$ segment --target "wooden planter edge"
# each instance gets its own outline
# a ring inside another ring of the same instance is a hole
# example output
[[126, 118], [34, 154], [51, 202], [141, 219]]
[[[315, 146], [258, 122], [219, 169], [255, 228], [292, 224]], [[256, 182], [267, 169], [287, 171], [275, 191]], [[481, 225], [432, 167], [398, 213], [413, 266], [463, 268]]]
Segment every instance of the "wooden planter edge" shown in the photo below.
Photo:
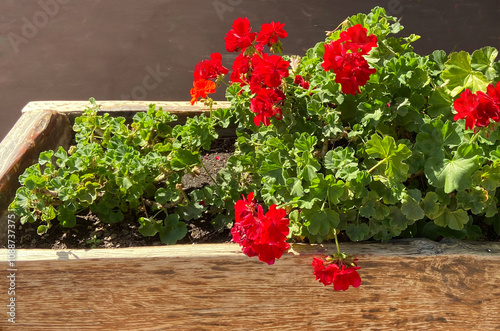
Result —
[[[450, 329], [457, 330], [492, 330], [500, 328], [498, 300], [500, 296], [498, 265], [500, 250], [500, 243], [471, 243], [453, 240], [437, 243], [427, 240], [414, 239], [392, 241], [388, 243], [342, 243], [342, 251], [358, 256], [362, 283], [359, 288], [351, 288], [345, 292], [334, 292], [332, 286], [325, 287], [314, 279], [311, 265], [312, 257], [335, 252], [335, 245], [292, 245], [292, 251], [284, 255], [271, 266], [244, 255], [237, 244], [205, 244], [107, 249], [75, 250], [18, 250], [14, 262], [15, 274], [16, 326], [31, 330], [93, 330], [97, 329], [114, 330], [331, 330], [344, 327], [368, 330]], [[9, 325], [4, 317], [0, 322], [0, 329], [6, 329]], [[0, 283], [0, 291], [7, 292], [8, 281]], [[7, 262], [5, 258], [0, 258], [1, 263]]]
[[[240, 247], [234, 243], [222, 243], [218, 244], [183, 244], [175, 245], [131, 247], [108, 249], [104, 248], [88, 249], [16, 249], [16, 261], [35, 263], [40, 261], [71, 260], [122, 259], [167, 258], [198, 258], [208, 256], [237, 256], [244, 257]], [[488, 258], [500, 257], [500, 242], [470, 242], [458, 240], [447, 239], [437, 242], [421, 238], [391, 240], [386, 243], [362, 242], [356, 243], [341, 243], [342, 250], [349, 254], [360, 256], [391, 256], [401, 257], [424, 256], [441, 256], [464, 255], [480, 256]], [[287, 256], [307, 256], [332, 254], [335, 250], [335, 244], [292, 244]], [[0, 256], [0, 262], [8, 262], [7, 256]]]

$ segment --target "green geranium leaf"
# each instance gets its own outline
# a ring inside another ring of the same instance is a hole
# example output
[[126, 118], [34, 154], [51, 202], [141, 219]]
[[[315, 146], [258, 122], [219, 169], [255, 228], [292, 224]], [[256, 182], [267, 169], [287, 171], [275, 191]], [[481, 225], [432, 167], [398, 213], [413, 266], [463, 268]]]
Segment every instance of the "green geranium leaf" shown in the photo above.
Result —
[[493, 47], [488, 46], [475, 51], [474, 51], [472, 55], [471, 64], [471, 68], [482, 73], [486, 76], [489, 81], [493, 81], [497, 75], [497, 72], [495, 66], [496, 63], [495, 60], [498, 55], [498, 51]]
[[450, 229], [457, 230], [462, 230], [465, 224], [467, 224], [469, 220], [469, 217], [466, 211], [461, 209], [454, 211], [449, 210], [451, 209], [446, 208], [442, 214], [434, 220], [434, 223], [442, 227], [446, 227], [447, 225]]
[[420, 201], [420, 196], [421, 194], [419, 190], [410, 190], [414, 193], [413, 196], [407, 193], [404, 198], [401, 205], [401, 212], [405, 215], [407, 219], [415, 221], [421, 219], [425, 217], [425, 213], [421, 206], [419, 205]]
[[474, 241], [480, 240], [479, 239], [483, 236], [481, 228], [477, 225], [469, 225], [471, 226], [467, 226], [466, 229], [467, 234], [466, 236], [467, 240]]
[[500, 161], [500, 144], [496, 149], [496, 150], [491, 151], [489, 156], [492, 161]]
[[186, 149], [177, 149], [175, 155], [171, 161], [171, 166], [173, 170], [182, 170], [186, 168], [191, 167], [198, 164], [199, 162], [199, 153], [197, 152], [192, 152]]
[[333, 229], [337, 227], [340, 221], [339, 214], [331, 209], [317, 210], [311, 209], [313, 210], [303, 209], [301, 215], [307, 225], [308, 232], [312, 235], [318, 235], [325, 236]]
[[473, 179], [474, 183], [479, 185], [487, 191], [495, 191], [500, 185], [500, 162], [496, 162], [491, 165], [487, 165], [482, 169], [474, 174]]
[[196, 204], [182, 205], [178, 205], [175, 210], [176, 212], [183, 220], [188, 221], [190, 220], [199, 218], [204, 210], [204, 207], [198, 203], [194, 203]]
[[155, 199], [158, 203], [163, 204], [165, 204], [172, 201], [176, 201], [179, 197], [179, 192], [178, 190], [174, 190], [170, 187], [161, 187], [156, 191], [155, 195]]
[[323, 200], [328, 198], [330, 203], [336, 204], [339, 202], [339, 198], [344, 194], [344, 182], [340, 180], [336, 180], [333, 176], [327, 175], [325, 178], [323, 174], [318, 174], [317, 178], [313, 179], [309, 188], [310, 192], [310, 197], [315, 198], [318, 200]]
[[265, 176], [271, 177], [275, 180], [277, 185], [285, 185], [284, 168], [284, 161], [281, 155], [278, 151], [274, 151], [269, 154], [264, 160], [260, 168], [260, 172]]
[[420, 203], [421, 208], [424, 210], [426, 216], [430, 218], [430, 219], [434, 219], [439, 216], [442, 211], [441, 209], [440, 211], [440, 205], [438, 202], [438, 196], [434, 191], [433, 193], [432, 191], [427, 193]]
[[449, 59], [445, 65], [446, 69], [442, 72], [442, 77], [445, 82], [447, 87], [454, 98], [456, 96], [465, 89], [469, 89], [474, 93], [478, 91], [485, 91], [489, 83], [488, 78], [480, 72], [472, 69], [470, 54], [464, 51], [451, 53]]
[[300, 197], [304, 196], [304, 189], [302, 185], [302, 180], [297, 178], [290, 178], [287, 180], [293, 183], [293, 184], [290, 191], [290, 195], [294, 197]]
[[450, 118], [453, 113], [453, 99], [449, 91], [446, 87], [439, 87], [433, 91], [430, 96], [429, 101], [429, 107], [428, 114], [432, 117], [438, 117], [439, 115], [443, 115], [447, 118]]
[[386, 136], [382, 139], [378, 134], [374, 134], [366, 144], [368, 147], [365, 152], [370, 156], [382, 160], [378, 162], [377, 167], [381, 167], [385, 176], [390, 179], [401, 181], [405, 180], [407, 177], [409, 166], [403, 162], [405, 160], [411, 156], [412, 152], [406, 145], [402, 144], [396, 145], [394, 138], [390, 136]]
[[362, 241], [367, 239], [369, 235], [370, 231], [368, 224], [364, 223], [357, 225], [350, 223], [349, 222], [346, 229], [346, 233], [351, 240], [355, 242], [358, 241]]
[[49, 205], [42, 210], [41, 220], [47, 222], [55, 218], [56, 216], [56, 212], [53, 206], [51, 205]]
[[45, 225], [41, 225], [37, 227], [37, 233], [38, 235], [42, 235], [46, 233], [48, 231], [49, 227]]
[[300, 175], [303, 179], [309, 182], [310, 182], [315, 178], [318, 176], [317, 172], [319, 169], [320, 168], [318, 164], [316, 162], [312, 164], [307, 164], [303, 169]]
[[160, 240], [165, 244], [176, 244], [178, 240], [184, 238], [187, 233], [187, 228], [186, 223], [179, 221], [179, 215], [171, 214], [166, 217], [164, 221], [164, 225], [159, 231]]
[[126, 190], [128, 190], [133, 184], [132, 182], [128, 176], [123, 176], [125, 177], [118, 177], [117, 180], [117, 184], [122, 188]]
[[338, 147], [333, 150], [327, 152], [324, 158], [324, 164], [325, 168], [331, 170], [335, 172], [337, 177], [340, 177], [336, 174], [340, 171], [346, 167], [357, 167], [358, 165], [357, 159], [355, 157], [355, 152], [353, 148], [349, 147]]
[[117, 223], [121, 222], [124, 218], [124, 213], [123, 215], [122, 211], [118, 210], [117, 212], [110, 212], [102, 219], [101, 220], [105, 223]]
[[445, 63], [447, 60], [447, 56], [445, 51], [441, 50], [435, 50], [429, 57], [430, 59], [436, 63], [438, 67], [441, 71], [445, 69]]
[[459, 191], [464, 190], [471, 186], [472, 180], [472, 175], [478, 170], [479, 166], [478, 155], [468, 146], [464, 146], [464, 148], [459, 148], [455, 157], [451, 160], [440, 157], [433, 157], [429, 158], [425, 165], [425, 174], [428, 179], [430, 184], [438, 188], [444, 188], [444, 193], [450, 193], [455, 190]]
[[444, 157], [444, 147], [456, 146], [461, 143], [461, 139], [457, 132], [459, 130], [457, 122], [446, 121], [444, 124], [440, 118], [432, 120], [430, 123], [422, 124], [416, 138], [416, 148], [420, 151], [427, 157], [431, 156], [436, 157], [440, 156]]
[[38, 163], [41, 165], [45, 165], [46, 163], [50, 163], [54, 154], [54, 153], [52, 150], [48, 150], [50, 151], [46, 151], [41, 153], [40, 152], [39, 159]]
[[482, 213], [486, 205], [486, 201], [489, 199], [485, 191], [478, 187], [465, 191], [461, 191], [457, 193], [457, 202], [463, 209], [467, 210], [471, 210], [472, 213], [476, 215]]
[[294, 146], [301, 152], [312, 152], [317, 142], [317, 138], [306, 133], [302, 133], [298, 139], [294, 141]]
[[139, 233], [140, 233], [144, 236], [154, 236], [161, 228], [161, 224], [162, 222], [153, 218], [140, 217], [138, 220], [140, 226], [138, 229]]
[[76, 217], [73, 211], [70, 210], [66, 208], [61, 207], [58, 211], [58, 219], [62, 227], [71, 228], [75, 226], [76, 224]]

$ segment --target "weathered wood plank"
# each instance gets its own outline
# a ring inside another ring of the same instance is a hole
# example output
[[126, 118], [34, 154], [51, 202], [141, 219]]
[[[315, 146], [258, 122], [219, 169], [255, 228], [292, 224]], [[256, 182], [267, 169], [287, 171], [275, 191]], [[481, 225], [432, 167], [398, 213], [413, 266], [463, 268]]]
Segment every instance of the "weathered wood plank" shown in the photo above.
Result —
[[[144, 111], [148, 110], [150, 104], [154, 104], [158, 107], [162, 107], [163, 109], [173, 113], [198, 113], [201, 111], [207, 111], [210, 109], [199, 102], [192, 106], [190, 102], [174, 101], [135, 101], [113, 100], [107, 100], [103, 101], [97, 100], [96, 102], [99, 106], [102, 112], [110, 112], [129, 111], [131, 112]], [[90, 105], [89, 101], [31, 101], [22, 110], [23, 113], [28, 112], [44, 110], [51, 110], [63, 113], [81, 113]], [[222, 101], [217, 101], [214, 109], [221, 107], [229, 107], [230, 102]]]
[[[332, 330], [341, 327], [368, 330], [427, 329], [458, 330], [494, 330], [500, 328], [500, 294], [498, 266], [500, 255], [500, 245], [496, 243], [470, 245], [461, 243], [438, 244], [420, 240], [390, 244], [353, 244], [343, 245], [347, 253], [359, 255], [363, 282], [360, 288], [338, 293], [314, 280], [310, 263], [312, 257], [326, 251], [333, 252], [334, 246], [293, 246], [295, 254], [287, 254], [272, 267], [243, 255], [236, 244], [170, 246], [166, 247], [79, 251], [37, 251], [19, 250], [16, 265], [16, 326], [31, 330], [47, 329], [54, 330], [214, 330]], [[4, 329], [9, 325], [4, 318], [0, 323]]]
[[[209, 108], [205, 106], [201, 102], [191, 105], [190, 102], [170, 101], [132, 101], [114, 100], [100, 101], [96, 101], [100, 108], [100, 113], [110, 113], [114, 116], [122, 116], [130, 119], [136, 112], [147, 111], [150, 104], [154, 104], [157, 108], [162, 107], [162, 109], [178, 116], [180, 121], [185, 121], [185, 117], [198, 115], [202, 113], [209, 113]], [[30, 112], [45, 111], [50, 110], [65, 114], [73, 121], [75, 117], [81, 114], [84, 110], [90, 106], [90, 101], [32, 101], [25, 106], [22, 111], [23, 113]], [[217, 101], [213, 109], [229, 107], [230, 103], [225, 101]]]

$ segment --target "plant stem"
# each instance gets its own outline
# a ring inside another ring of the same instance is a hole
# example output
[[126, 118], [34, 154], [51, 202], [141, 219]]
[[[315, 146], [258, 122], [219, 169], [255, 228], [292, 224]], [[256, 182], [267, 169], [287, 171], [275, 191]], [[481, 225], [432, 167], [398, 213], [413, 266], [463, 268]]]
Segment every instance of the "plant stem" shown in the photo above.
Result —
[[337, 233], [337, 229], [334, 229], [334, 234], [335, 242], [337, 250], [337, 253], [339, 257], [341, 254], [338, 241]]
[[387, 160], [385, 159], [384, 159], [380, 161], [370, 169], [369, 168], [368, 173], [370, 173], [374, 170], [379, 166], [385, 162]]
[[215, 179], [212, 176], [204, 164], [202, 159], [200, 155], [199, 158], [199, 160], [203, 168], [206, 172], [209, 177], [214, 183], [217, 187], [219, 186]]
[[478, 132], [474, 134], [471, 138], [469, 142], [469, 144], [473, 144], [477, 139], [478, 138], [480, 133], [481, 133], [481, 130], [478, 130]]

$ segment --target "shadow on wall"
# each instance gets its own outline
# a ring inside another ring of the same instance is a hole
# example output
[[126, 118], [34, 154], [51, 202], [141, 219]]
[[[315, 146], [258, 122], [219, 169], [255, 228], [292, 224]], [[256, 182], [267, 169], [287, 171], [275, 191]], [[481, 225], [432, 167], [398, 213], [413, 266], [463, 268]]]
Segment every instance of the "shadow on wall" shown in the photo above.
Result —
[[[193, 0], [189, 1], [171, 0], [42, 0], [33, 1], [5, 0], [0, 3], [0, 96], [0, 140], [4, 137], [20, 115], [20, 111], [27, 102], [37, 100], [85, 100], [92, 96], [99, 100], [125, 99], [134, 100], [189, 100], [193, 68], [198, 61], [209, 57], [210, 53], [224, 51], [224, 37], [236, 17], [247, 17], [257, 30], [262, 23], [273, 21], [284, 22], [289, 38], [284, 40], [284, 53], [289, 54], [302, 54], [315, 43], [323, 39], [325, 31], [333, 29], [348, 16], [361, 12], [367, 12], [376, 5], [384, 7], [390, 13], [401, 18], [406, 34], [414, 33], [423, 36], [415, 45], [417, 52], [426, 54], [435, 49], [472, 51], [483, 46], [500, 47], [499, 1], [493, 0], [473, 1], [395, 0], [352, 2], [329, 0], [318, 0], [307, 2], [299, 0]], [[235, 55], [225, 52], [223, 61], [228, 67]], [[221, 93], [214, 98], [224, 98]]]

